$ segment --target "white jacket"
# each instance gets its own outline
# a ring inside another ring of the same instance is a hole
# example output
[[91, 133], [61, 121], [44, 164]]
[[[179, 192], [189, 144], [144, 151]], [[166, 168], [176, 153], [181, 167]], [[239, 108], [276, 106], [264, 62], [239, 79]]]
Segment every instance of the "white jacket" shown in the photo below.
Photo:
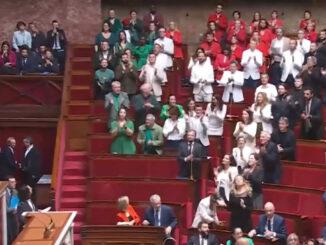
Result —
[[275, 100], [278, 95], [278, 93], [275, 85], [269, 83], [265, 85], [266, 86], [261, 85], [257, 87], [255, 92], [255, 96], [254, 100], [256, 100], [257, 95], [260, 91], [261, 92], [265, 93], [269, 101], [275, 101]]
[[[303, 38], [305, 39], [299, 40], [297, 40], [297, 50], [301, 52], [304, 55], [310, 51], [310, 47], [311, 43], [310, 40]], [[302, 44], [300, 44], [300, 41], [302, 41]]]
[[154, 41], [154, 44], [159, 44], [162, 48], [163, 46], [163, 51], [162, 55], [164, 55], [166, 60], [165, 59], [166, 64], [165, 65], [164, 64], [165, 68], [172, 67], [173, 65], [173, 61], [172, 57], [174, 53], [174, 45], [173, 40], [167, 37], [162, 38], [164, 39], [159, 38]]
[[217, 109], [212, 111], [211, 108], [211, 104], [210, 102], [207, 106], [206, 111], [206, 113], [205, 113], [208, 118], [208, 135], [211, 136], [222, 136], [223, 134], [224, 119], [227, 111], [227, 105], [223, 104], [222, 106], [222, 110]]
[[290, 50], [283, 52], [283, 57], [281, 62], [282, 72], [281, 81], [284, 82], [285, 82], [290, 73], [291, 74], [292, 74], [294, 78], [298, 75], [302, 68], [302, 67], [304, 60], [304, 56], [300, 51], [296, 50], [292, 53]]
[[[244, 51], [242, 55], [241, 65], [243, 66], [244, 74], [244, 78], [247, 79], [250, 77], [255, 80], [261, 79], [260, 78], [260, 70], [259, 70], [263, 63], [263, 56], [262, 52], [257, 49], [256, 48], [253, 52], [251, 49], [248, 49]], [[254, 57], [256, 57], [256, 62], [254, 61]], [[249, 62], [248, 63], [249, 58], [251, 58]]]
[[232, 150], [232, 154], [234, 158], [237, 165], [238, 167], [239, 165], [242, 169], [247, 166], [248, 162], [249, 162], [249, 158], [250, 156], [253, 152], [251, 148], [247, 146], [244, 146], [242, 150], [242, 158], [241, 156], [241, 152], [240, 148], [236, 147], [235, 146]]
[[266, 131], [270, 133], [270, 134], [273, 132], [272, 121], [273, 116], [272, 118], [271, 104], [267, 104], [261, 111], [261, 106], [257, 106], [255, 110], [255, 104], [252, 104], [251, 109], [253, 112], [253, 118], [254, 122], [258, 123], [262, 123], [263, 132], [264, 131]]
[[200, 118], [194, 117], [190, 117], [188, 120], [188, 125], [187, 125], [189, 130], [195, 130], [196, 132], [196, 138], [199, 139], [203, 146], [209, 146], [208, 129], [208, 120], [207, 116], [203, 116], [203, 120], [201, 122]]
[[200, 222], [204, 221], [210, 224], [214, 222], [217, 223], [219, 220], [217, 216], [216, 209], [212, 210], [208, 207], [210, 207], [210, 196], [204, 198], [199, 202], [194, 219], [192, 225], [193, 228], [198, 228], [198, 226]]
[[240, 128], [240, 122], [237, 122], [233, 135], [236, 139], [237, 138], [241, 136], [245, 138], [246, 142], [246, 146], [250, 147], [253, 151], [254, 149], [255, 151], [256, 143], [257, 124], [258, 123], [254, 122], [254, 121], [247, 125], [244, 125], [244, 129], [242, 131]]
[[[222, 99], [224, 102], [228, 103], [230, 99], [230, 93], [232, 93], [234, 102], [240, 102], [244, 100], [243, 94], [242, 87], [244, 83], [244, 79], [243, 72], [241, 71], [234, 71], [236, 72], [232, 73], [229, 71], [224, 71], [221, 79], [218, 84], [225, 86]], [[230, 78], [232, 78], [233, 82], [228, 83]]]
[[[156, 96], [161, 96], [162, 94], [162, 90], [161, 85], [162, 85], [167, 82], [167, 77], [166, 72], [162, 68], [157, 65], [158, 62], [155, 63], [157, 64], [153, 65], [152, 65], [148, 63], [144, 66], [143, 67], [139, 76], [140, 81], [151, 84], [153, 90], [153, 94]], [[156, 75], [155, 73], [156, 70]]]
[[[163, 135], [169, 140], [182, 140], [184, 136], [186, 127], [185, 119], [184, 118], [180, 118], [175, 122], [169, 118], [165, 120], [163, 128]], [[175, 127], [177, 127], [177, 130], [175, 130]]]
[[203, 62], [203, 63], [196, 62], [193, 66], [191, 72], [190, 82], [194, 85], [193, 90], [193, 94], [199, 94], [202, 90], [207, 94], [212, 94], [213, 90], [211, 85], [214, 81], [214, 73], [213, 66], [207, 62]]

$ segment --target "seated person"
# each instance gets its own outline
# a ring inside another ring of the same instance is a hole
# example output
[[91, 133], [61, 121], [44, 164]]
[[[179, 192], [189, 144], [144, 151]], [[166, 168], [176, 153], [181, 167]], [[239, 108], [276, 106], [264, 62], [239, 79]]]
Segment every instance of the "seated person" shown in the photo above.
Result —
[[133, 97], [133, 106], [135, 110], [135, 122], [136, 126], [139, 126], [145, 123], [145, 119], [147, 114], [150, 113], [154, 114], [160, 110], [160, 105], [155, 96], [151, 94], [152, 88], [150, 84], [146, 83], [140, 87], [141, 93]]
[[162, 50], [161, 54], [162, 53], [164, 55], [165, 59], [165, 63], [163, 67], [164, 69], [169, 68], [173, 66], [173, 59], [172, 59], [174, 52], [174, 44], [172, 39], [167, 37], [166, 36], [166, 30], [164, 27], [160, 27], [158, 30], [158, 37], [154, 42], [154, 44], [158, 44], [161, 46]]
[[179, 166], [179, 173], [178, 177], [182, 178], [199, 179], [200, 175], [200, 172], [201, 168], [200, 163], [202, 159], [207, 157], [207, 155], [204, 155], [201, 144], [195, 141], [196, 135], [196, 131], [192, 130], [188, 130], [190, 131], [187, 131], [186, 141], [183, 142], [179, 144], [178, 152], [178, 156], [177, 158]]
[[224, 89], [223, 96], [222, 98], [225, 103], [232, 102], [239, 103], [237, 102], [242, 102], [244, 99], [242, 89], [244, 82], [243, 72], [238, 70], [238, 64], [235, 60], [230, 63], [230, 67], [229, 71], [224, 71], [222, 77], [219, 82], [219, 84], [225, 87]]
[[[214, 245], [219, 244], [217, 237], [209, 232], [209, 223], [204, 221], [198, 223], [198, 234], [191, 237], [190, 238], [187, 243], [187, 245], [199, 245], [203, 244], [210, 245]], [[206, 244], [205, 242], [206, 240]]]
[[259, 129], [262, 130], [272, 133], [273, 132], [272, 119], [273, 119], [272, 114], [271, 105], [268, 100], [266, 94], [263, 92], [259, 92], [256, 97], [255, 103], [251, 105], [251, 109], [253, 112], [253, 119], [257, 124]]
[[5, 75], [13, 75], [17, 73], [16, 68], [16, 55], [14, 51], [12, 51], [10, 46], [9, 42], [5, 41], [1, 44], [0, 57], [0, 74]]
[[218, 95], [214, 95], [211, 102], [207, 104], [205, 115], [207, 116], [208, 120], [208, 125], [207, 134], [210, 136], [221, 136], [223, 135], [223, 131], [224, 121], [227, 109], [227, 105], [223, 103], [221, 97]]
[[255, 100], [259, 92], [263, 92], [266, 94], [268, 101], [272, 102], [273, 100], [274, 102], [277, 96], [277, 91], [276, 86], [270, 83], [269, 82], [269, 75], [266, 73], [262, 73], [261, 76], [261, 85], [256, 88], [255, 93]]
[[219, 220], [217, 214], [217, 208], [220, 207], [224, 207], [226, 206], [223, 200], [218, 194], [214, 193], [204, 198], [199, 202], [194, 219], [192, 225], [193, 228], [196, 228], [202, 222], [204, 222], [210, 224], [222, 225], [224, 223], [220, 221]]
[[17, 56], [16, 65], [17, 73], [20, 74], [24, 74], [37, 73], [37, 63], [38, 61], [36, 55], [29, 50], [28, 46], [24, 45], [20, 48], [19, 54]]
[[303, 139], [318, 140], [323, 138], [323, 133], [324, 129], [323, 129], [322, 106], [321, 101], [314, 94], [311, 88], [305, 88], [304, 91], [304, 98], [305, 100], [303, 109], [302, 107], [301, 120], [301, 136]]
[[26, 184], [19, 189], [18, 197], [19, 195], [20, 202], [17, 208], [17, 217], [19, 225], [19, 230], [21, 231], [26, 222], [25, 216], [21, 215], [25, 212], [37, 212], [38, 210], [34, 204], [31, 198], [32, 196], [32, 188]]
[[108, 68], [109, 66], [112, 70], [114, 66], [112, 54], [110, 49], [109, 48], [109, 44], [107, 41], [103, 41], [100, 43], [100, 47], [98, 51], [96, 52], [95, 53], [93, 59], [93, 64], [94, 70], [96, 70], [100, 69], [101, 65], [102, 64], [100, 64], [103, 59], [106, 59], [108, 63]]
[[127, 108], [129, 108], [129, 99], [127, 93], [121, 91], [121, 86], [120, 82], [116, 81], [113, 81], [111, 85], [112, 85], [112, 92], [109, 93], [105, 95], [105, 108], [108, 112], [109, 113], [108, 124], [108, 128], [109, 130], [111, 126], [111, 122], [117, 119], [119, 109], [122, 107]]
[[38, 70], [42, 73], [49, 74], [47, 73], [54, 74], [58, 74], [59, 72], [59, 65], [57, 61], [53, 56], [52, 52], [50, 50], [46, 50], [44, 58], [41, 62], [38, 67]]
[[107, 93], [111, 92], [111, 84], [115, 76], [114, 72], [108, 68], [108, 62], [106, 59], [102, 59], [100, 63], [100, 69], [96, 70], [95, 75], [95, 98], [98, 99], [103, 99]]
[[166, 236], [170, 237], [171, 235], [172, 230], [176, 227], [177, 223], [177, 219], [172, 208], [166, 205], [161, 204], [161, 198], [159, 195], [155, 194], [150, 197], [150, 201], [151, 207], [147, 208], [145, 212], [144, 219], [143, 223], [142, 224], [146, 226], [149, 226], [164, 227]]
[[267, 239], [271, 240], [275, 238], [280, 240], [281, 244], [285, 242], [287, 236], [287, 232], [284, 218], [276, 214], [275, 213], [275, 208], [273, 203], [269, 202], [267, 202], [264, 207], [265, 214], [260, 215], [259, 222], [257, 228], [250, 231], [248, 234], [249, 237], [252, 237], [256, 235], [262, 236], [266, 238]]
[[287, 118], [285, 117], [281, 117], [278, 122], [278, 130], [274, 130], [274, 131], [271, 137], [271, 141], [275, 143], [277, 145], [278, 151], [282, 160], [286, 160], [295, 161], [295, 160], [296, 138], [294, 132], [290, 129], [289, 128], [289, 122]]
[[163, 128], [163, 134], [167, 139], [166, 144], [166, 148], [177, 149], [179, 145], [183, 139], [185, 133], [186, 125], [185, 120], [184, 118], [180, 118], [179, 111], [177, 107], [170, 107], [169, 112], [169, 118], [165, 120]]
[[143, 36], [141, 36], [139, 42], [139, 44], [133, 48], [133, 55], [134, 55], [136, 59], [135, 66], [137, 70], [138, 71], [142, 70], [143, 66], [146, 65], [148, 56], [152, 52], [153, 48], [154, 47], [150, 44], [147, 44], [146, 42], [146, 38]]
[[156, 58], [155, 54], [150, 54], [148, 59], [148, 63], [144, 66], [143, 67], [139, 76], [139, 80], [145, 83], [147, 83], [151, 84], [153, 90], [153, 94], [156, 96], [156, 100], [161, 102], [162, 91], [162, 87], [160, 87], [166, 83], [167, 83], [167, 78], [165, 70], [161, 68], [156, 59]]
[[137, 226], [141, 224], [141, 221], [139, 216], [132, 206], [129, 203], [129, 197], [127, 196], [123, 196], [118, 199], [117, 204], [119, 212], [117, 214], [117, 225], [126, 226]]
[[122, 91], [126, 92], [129, 96], [131, 96], [135, 95], [138, 89], [137, 87], [138, 79], [138, 75], [137, 71], [132, 62], [129, 58], [129, 56], [127, 53], [123, 53], [121, 57], [121, 61], [115, 69], [115, 78], [121, 83], [121, 87]]
[[194, 64], [191, 69], [191, 74], [190, 81], [193, 85], [193, 91], [194, 97], [196, 102], [210, 102], [212, 97], [213, 92], [212, 85], [210, 84], [214, 83], [214, 75], [213, 66], [210, 64], [206, 62], [206, 57], [204, 53], [198, 53], [198, 62], [194, 63]]
[[144, 155], [145, 154], [151, 154], [155, 155], [158, 154], [158, 155], [162, 154], [162, 152], [161, 148], [163, 144], [163, 138], [162, 127], [155, 123], [155, 116], [151, 114], [147, 114], [145, 124], [141, 125], [139, 128], [139, 130], [137, 138], [137, 142], [142, 146]]
[[12, 46], [14, 50], [18, 53], [19, 52], [21, 47], [26, 46], [30, 49], [32, 48], [32, 38], [30, 32], [29, 33], [26, 29], [26, 25], [23, 21], [19, 21], [16, 26], [17, 30], [17, 31], [14, 32], [12, 42]]
[[127, 119], [127, 113], [125, 108], [120, 108], [118, 112], [118, 115], [117, 120], [111, 122], [110, 132], [114, 139], [112, 143], [110, 148], [110, 152], [113, 154], [135, 154], [136, 152], [136, 147], [132, 139], [132, 138], [134, 131], [134, 125], [132, 121]]
[[177, 108], [179, 112], [180, 118], [183, 118], [185, 113], [183, 109], [182, 105], [177, 104], [176, 101], [176, 96], [172, 94], [168, 96], [168, 104], [163, 105], [160, 114], [160, 118], [163, 120], [167, 120], [165, 119], [169, 118], [169, 110], [171, 107], [175, 107]]
[[244, 235], [242, 229], [238, 227], [237, 227], [235, 228], [234, 228], [232, 232], [232, 236], [231, 239], [226, 242], [226, 245], [237, 245], [237, 241], [241, 238], [245, 238], [248, 242], [248, 245], [254, 245], [253, 240], [250, 238], [248, 238], [244, 237]]
[[249, 160], [249, 158], [252, 152], [252, 149], [248, 146], [246, 146], [246, 141], [244, 137], [242, 136], [241, 136], [237, 138], [237, 147], [234, 147], [232, 150], [232, 155], [235, 161], [238, 168], [239, 172], [242, 172], [243, 169], [247, 167]]

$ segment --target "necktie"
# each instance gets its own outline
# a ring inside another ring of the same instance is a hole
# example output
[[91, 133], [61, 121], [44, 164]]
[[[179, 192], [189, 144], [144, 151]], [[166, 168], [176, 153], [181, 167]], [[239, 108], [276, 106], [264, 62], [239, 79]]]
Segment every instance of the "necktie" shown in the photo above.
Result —
[[189, 156], [192, 152], [192, 142], [189, 142], [188, 145], [188, 154]]
[[159, 210], [157, 209], [155, 209], [154, 212], [155, 226], [159, 226]]
[[272, 231], [271, 220], [272, 219], [268, 219], [267, 223], [267, 227], [268, 231]]

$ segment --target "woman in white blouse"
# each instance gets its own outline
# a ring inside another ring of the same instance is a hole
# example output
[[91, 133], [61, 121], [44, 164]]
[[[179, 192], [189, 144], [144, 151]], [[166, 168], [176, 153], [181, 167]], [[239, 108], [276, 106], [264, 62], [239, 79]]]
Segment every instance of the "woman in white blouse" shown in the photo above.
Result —
[[185, 116], [184, 116], [186, 120], [187, 120], [192, 117], [195, 117], [196, 114], [195, 109], [196, 104], [194, 100], [194, 99], [191, 98], [187, 100], [186, 107]]
[[[251, 110], [253, 111], [253, 118], [254, 122], [256, 122], [258, 126], [258, 128], [271, 134], [273, 130], [272, 123], [272, 116], [271, 105], [268, 101], [266, 93], [260, 91], [257, 95], [255, 103], [251, 106]], [[261, 124], [261, 127], [258, 125]]]
[[237, 122], [233, 135], [236, 138], [240, 137], [244, 137], [246, 141], [245, 145], [249, 147], [253, 150], [255, 149], [256, 143], [256, 138], [257, 126], [256, 122], [253, 121], [253, 113], [250, 109], [246, 109], [242, 111], [242, 121]]
[[232, 161], [234, 160], [232, 156], [232, 155], [225, 154], [223, 158], [221, 164], [218, 168], [214, 169], [215, 181], [216, 185], [218, 188], [217, 192], [219, 193], [219, 194], [224, 200], [227, 203], [229, 200], [230, 191], [235, 177], [238, 175], [238, 171], [237, 167], [233, 166], [231, 166]]
[[232, 150], [232, 154], [233, 156], [239, 171], [239, 172], [243, 170], [248, 164], [250, 155], [252, 154], [252, 149], [244, 144], [246, 144], [246, 141], [244, 137], [242, 136], [237, 138], [237, 147], [234, 147]]
[[214, 95], [210, 104], [209, 102], [206, 108], [206, 115], [208, 118], [208, 132], [207, 132], [209, 136], [222, 136], [223, 134], [223, 124], [227, 109], [227, 107], [222, 101], [221, 97], [218, 95]]
[[176, 149], [178, 148], [179, 144], [183, 139], [185, 133], [186, 125], [184, 118], [178, 118], [180, 117], [180, 113], [177, 107], [170, 107], [169, 112], [169, 117], [165, 122], [163, 128], [163, 135], [167, 138], [166, 145], [167, 148]]

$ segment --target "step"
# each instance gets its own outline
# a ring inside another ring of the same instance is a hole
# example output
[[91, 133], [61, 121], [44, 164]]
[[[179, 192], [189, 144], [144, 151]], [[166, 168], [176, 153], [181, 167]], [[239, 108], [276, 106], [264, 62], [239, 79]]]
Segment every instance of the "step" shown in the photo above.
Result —
[[84, 101], [78, 100], [76, 101], [72, 101], [68, 102], [67, 107], [68, 105], [68, 114], [71, 115], [90, 115], [91, 113], [92, 112], [90, 103], [88, 101]]
[[93, 82], [94, 78], [93, 79], [94, 75], [93, 72], [89, 71], [72, 71], [70, 81], [71, 79], [71, 85], [86, 85], [90, 86]]
[[87, 171], [88, 169], [86, 165], [86, 161], [66, 161], [64, 164], [63, 171], [63, 175], [66, 176], [85, 176], [87, 175]]
[[91, 57], [76, 57], [71, 59], [71, 69], [74, 70], [92, 70], [93, 68], [93, 62]]
[[81, 86], [75, 85], [70, 87], [70, 100], [85, 100], [89, 101], [93, 96], [93, 92], [91, 86]]
[[76, 233], [72, 236], [74, 236], [74, 245], [81, 245], [82, 244], [81, 237], [79, 233], [77, 235]]
[[73, 57], [93, 57], [95, 51], [94, 50], [94, 46], [90, 45], [88, 45], [86, 46], [74, 47], [73, 50], [73, 54], [72, 52]]
[[74, 221], [77, 222], [84, 222], [86, 218], [86, 209], [84, 208], [66, 208], [64, 209], [59, 210], [62, 211], [77, 211], [77, 215]]
[[62, 183], [62, 185], [85, 185], [87, 181], [86, 177], [82, 176], [63, 176]]
[[74, 234], [80, 234], [81, 228], [84, 224], [84, 222], [81, 222], [77, 221], [75, 222], [74, 223], [74, 228], [73, 226]]
[[62, 188], [62, 192], [61, 196], [64, 198], [70, 198], [68, 197], [75, 198], [85, 198], [87, 193], [86, 187], [83, 185], [69, 186], [71, 185], [64, 185]]
[[75, 198], [71, 197], [73, 198], [62, 198], [61, 201], [61, 206], [60, 204], [61, 209], [70, 208], [85, 208], [86, 206], [86, 199], [84, 198]]
[[65, 161], [63, 169], [87, 169], [87, 160], [85, 159], [86, 160], [78, 161], [71, 161], [67, 160]]
[[91, 120], [90, 125], [90, 133], [103, 133], [108, 132], [107, 129], [108, 119], [107, 117], [105, 118], [96, 118]]
[[85, 151], [68, 151], [66, 152], [65, 153], [65, 161], [87, 161], [88, 159], [88, 153]]

